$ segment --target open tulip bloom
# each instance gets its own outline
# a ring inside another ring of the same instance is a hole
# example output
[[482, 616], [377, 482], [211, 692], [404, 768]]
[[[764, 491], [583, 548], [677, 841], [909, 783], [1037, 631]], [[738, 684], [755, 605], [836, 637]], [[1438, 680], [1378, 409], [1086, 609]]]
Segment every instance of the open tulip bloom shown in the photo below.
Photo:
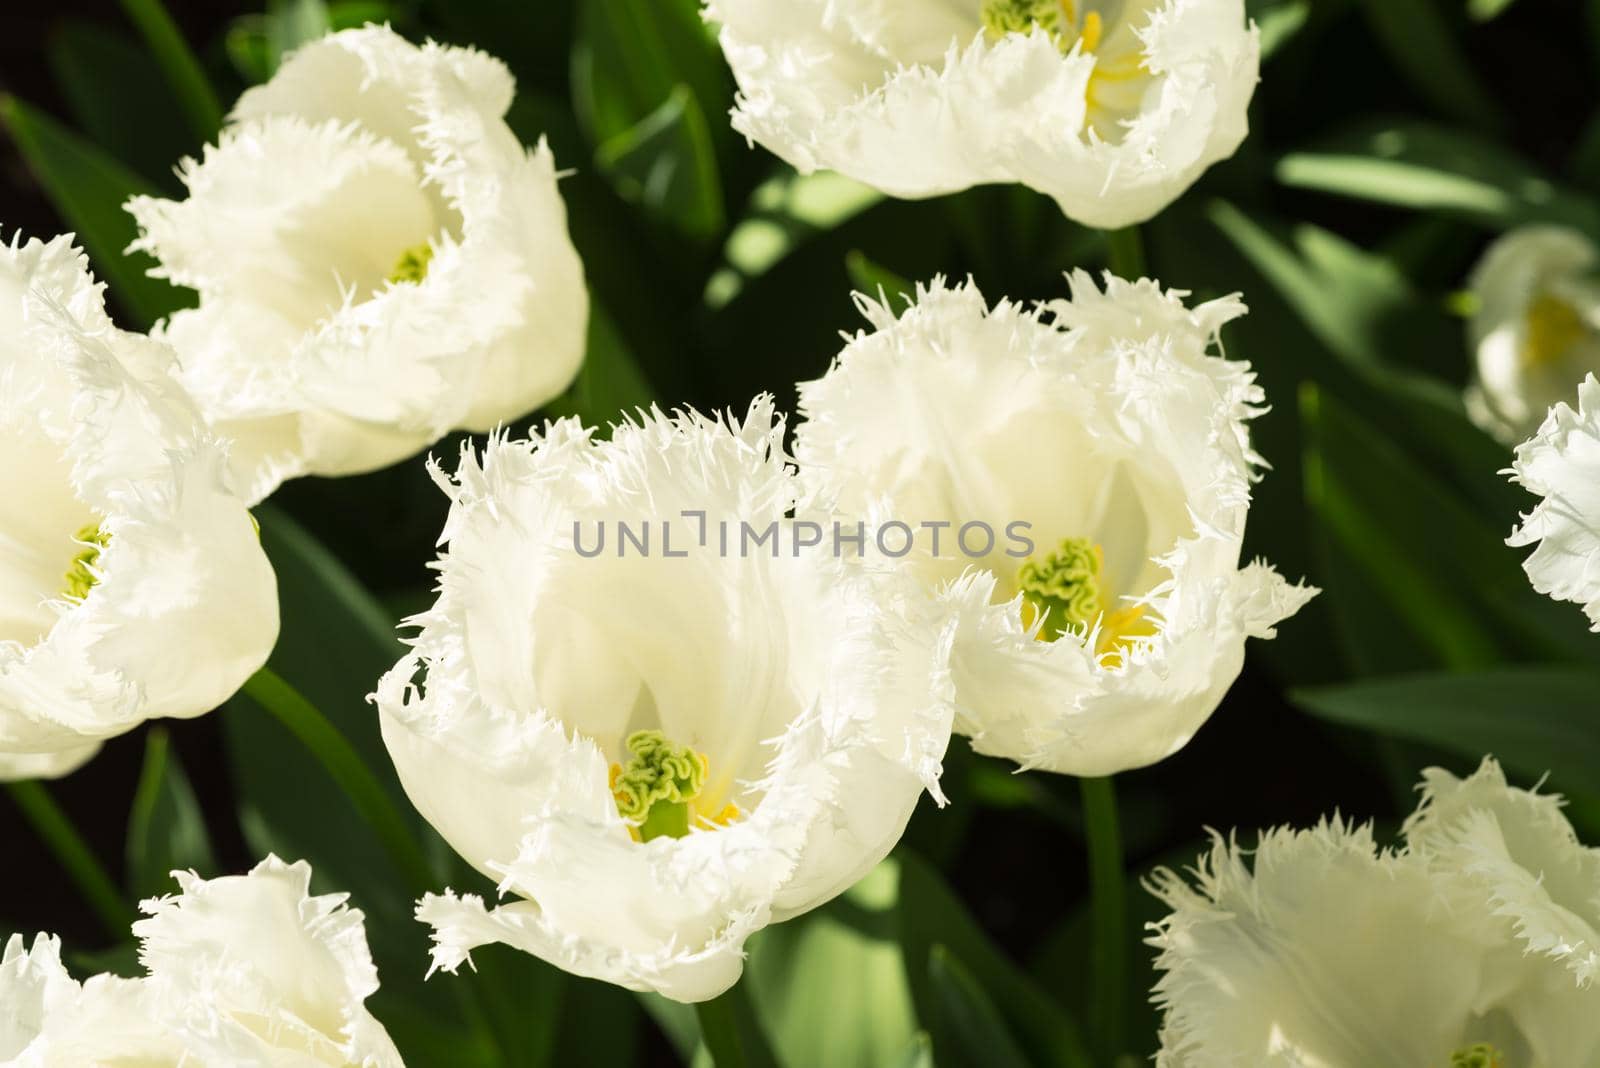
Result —
[[1492, 244], [1473, 272], [1470, 291], [1474, 307], [1467, 335], [1475, 357], [1473, 381], [1466, 394], [1467, 411], [1482, 428], [1511, 444], [1533, 433], [1552, 404], [1572, 402], [1579, 382], [1587, 375], [1600, 372], [1600, 248], [1585, 234], [1562, 227], [1534, 224], [1511, 232]]
[[[429, 895], [417, 914], [435, 929], [434, 965], [454, 971], [474, 946], [503, 941], [572, 972], [693, 1003], [719, 995], [740, 976], [745, 938], [767, 924], [803, 913], [848, 888], [890, 851], [924, 790], [935, 791], [953, 714], [947, 656], [954, 623], [895, 574], [822, 551], [790, 552], [790, 519], [799, 485], [781, 450], [783, 426], [764, 397], [739, 421], [650, 413], [598, 444], [576, 420], [559, 421], [529, 441], [493, 438], [480, 456], [468, 448], [453, 478], [438, 477], [451, 498], [436, 606], [418, 618], [412, 652], [383, 679], [376, 695], [385, 740], [410, 799], [451, 845], [513, 900], [491, 909], [476, 896]], [[783, 547], [744, 551], [742, 524], [775, 529]], [[636, 535], [648, 524], [657, 540], [648, 556], [621, 539], [624, 524]]]
[[5, 457], [6, 492], [0, 498], [0, 780], [62, 775], [92, 756], [101, 741], [156, 716], [193, 717], [215, 709], [264, 663], [278, 635], [276, 581], [244, 503], [227, 488], [225, 448], [211, 437], [199, 415], [172, 379], [173, 354], [166, 346], [114, 328], [83, 256], [65, 236], [46, 242], [16, 239], [0, 248], [0, 454]]
[[796, 455], [811, 493], [846, 515], [886, 514], [921, 532], [909, 562], [927, 589], [967, 604], [954, 655], [959, 730], [982, 752], [1060, 772], [1094, 777], [1159, 761], [1183, 746], [1216, 707], [1242, 667], [1246, 638], [1266, 637], [1316, 591], [1289, 584], [1263, 563], [1238, 566], [1257, 458], [1249, 448], [1245, 423], [1263, 399], [1247, 367], [1207, 352], [1222, 325], [1245, 311], [1238, 299], [1227, 298], [1188, 309], [1178, 294], [1108, 276], [1105, 292], [1080, 272], [1072, 278], [1073, 297], [1033, 311], [1003, 300], [991, 308], [972, 284], [922, 286], [901, 315], [864, 297], [859, 302], [873, 329], [853, 337], [823, 379], [802, 385]]
[[1242, 849], [1219, 838], [1188, 881], [1169, 870], [1156, 873], [1151, 887], [1174, 911], [1154, 929], [1162, 977], [1155, 991], [1165, 1013], [1159, 1066], [1189, 1068], [1227, 1064], [1313, 1068], [1366, 1065], [1440, 1066], [1444, 1068], [1593, 1068], [1600, 1063], [1600, 1016], [1594, 983], [1600, 970], [1600, 850], [1581, 846], [1561, 810], [1562, 800], [1509, 787], [1497, 763], [1489, 760], [1465, 781], [1437, 768], [1425, 772], [1422, 802], [1405, 826], [1403, 849], [1378, 850], [1369, 829], [1333, 819], [1303, 832], [1284, 827], [1264, 833], [1249, 865]]
[[383, 467], [417, 452], [455, 427], [483, 431], [541, 405], [567, 388], [583, 356], [588, 302], [581, 264], [570, 241], [549, 148], [525, 149], [502, 119], [514, 95], [514, 81], [501, 62], [471, 49], [410, 43], [386, 28], [371, 26], [327, 36], [296, 51], [269, 82], [242, 95], [218, 143], [180, 168], [189, 196], [180, 202], [137, 196], [128, 205], [143, 231], [135, 245], [160, 261], [153, 274], [199, 291], [199, 307], [173, 314], [163, 334], [180, 352], [183, 380], [213, 424], [234, 441], [234, 464], [242, 491], [254, 502], [295, 476], [351, 474]]
[[362, 913], [346, 907], [344, 895], [311, 895], [311, 868], [303, 861], [290, 866], [271, 856], [247, 875], [204, 880], [191, 873], [174, 872], [180, 893], [143, 903], [148, 916], [133, 925], [146, 975], [131, 979], [103, 973], [79, 984], [61, 964], [59, 939], [39, 934], [27, 950], [20, 935], [12, 937], [0, 961], [0, 1064], [9, 1068], [83, 1068], [87, 1066], [132, 1065], [151, 1068], [403, 1068], [399, 1052], [363, 1003], [379, 986], [367, 945]]
[[720, 41], [740, 88], [733, 126], [804, 172], [830, 168], [897, 197], [927, 197], [986, 183], [1020, 183], [1053, 197], [1067, 216], [1091, 226], [1114, 228], [1145, 221], [1177, 198], [1211, 165], [1232, 155], [1247, 133], [1247, 108], [1257, 81], [1260, 45], [1240, 0], [737, 0], [708, 0], [705, 16], [720, 26]]

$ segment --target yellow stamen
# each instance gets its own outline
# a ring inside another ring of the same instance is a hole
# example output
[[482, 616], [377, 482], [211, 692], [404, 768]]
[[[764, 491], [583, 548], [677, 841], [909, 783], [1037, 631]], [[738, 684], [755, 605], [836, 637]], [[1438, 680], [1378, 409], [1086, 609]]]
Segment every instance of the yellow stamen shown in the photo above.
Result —
[[1578, 311], [1570, 303], [1548, 294], [1543, 294], [1530, 303], [1525, 314], [1525, 337], [1520, 356], [1523, 364], [1527, 369], [1540, 369], [1557, 364], [1570, 349], [1584, 339], [1586, 327]]

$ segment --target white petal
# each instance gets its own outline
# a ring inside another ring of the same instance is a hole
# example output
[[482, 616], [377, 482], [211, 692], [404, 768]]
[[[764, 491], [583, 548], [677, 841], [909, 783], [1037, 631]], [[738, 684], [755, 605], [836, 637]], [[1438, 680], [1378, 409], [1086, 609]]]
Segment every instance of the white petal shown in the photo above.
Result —
[[1518, 447], [1512, 470], [1514, 480], [1542, 499], [1507, 541], [1515, 547], [1536, 546], [1523, 565], [1535, 589], [1555, 599], [1581, 604], [1595, 631], [1600, 632], [1600, 381], [1591, 375], [1579, 386], [1577, 410], [1560, 403], [1552, 408], [1535, 436]]

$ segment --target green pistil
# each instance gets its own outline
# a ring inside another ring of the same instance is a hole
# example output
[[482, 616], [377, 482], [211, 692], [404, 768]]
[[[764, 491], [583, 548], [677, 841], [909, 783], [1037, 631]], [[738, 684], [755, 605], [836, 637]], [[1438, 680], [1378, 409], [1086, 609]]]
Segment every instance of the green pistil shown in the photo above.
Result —
[[1020, 568], [1017, 583], [1035, 618], [1043, 617], [1040, 638], [1052, 641], [1068, 631], [1081, 630], [1100, 617], [1102, 610], [1100, 575], [1101, 557], [1099, 549], [1087, 538], [1067, 538], [1058, 549], [1041, 560], [1031, 559]]
[[1011, 33], [1030, 33], [1036, 25], [1058, 39], [1064, 38], [1069, 27], [1064, 25], [1065, 15], [1061, 0], [983, 0], [980, 15], [983, 24], [992, 38], [999, 38]]
[[98, 581], [94, 569], [104, 548], [109, 545], [110, 534], [102, 530], [98, 523], [81, 528], [74, 536], [74, 541], [80, 543], [80, 550], [73, 558], [65, 577], [65, 595], [71, 599], [83, 601]]
[[396, 283], [418, 283], [425, 279], [434, 251], [430, 243], [425, 242], [406, 250], [401, 254], [394, 268], [388, 276], [388, 281]]
[[615, 773], [612, 788], [619, 812], [627, 819], [638, 822], [639, 839], [646, 842], [663, 835], [679, 838], [686, 836], [690, 828], [690, 802], [696, 798], [704, 785], [707, 770], [704, 758], [689, 747], [671, 744], [659, 730], [646, 730], [633, 733], [627, 739], [627, 747], [635, 755]]
[[1502, 1054], [1489, 1043], [1478, 1043], [1451, 1054], [1450, 1068], [1503, 1068]]

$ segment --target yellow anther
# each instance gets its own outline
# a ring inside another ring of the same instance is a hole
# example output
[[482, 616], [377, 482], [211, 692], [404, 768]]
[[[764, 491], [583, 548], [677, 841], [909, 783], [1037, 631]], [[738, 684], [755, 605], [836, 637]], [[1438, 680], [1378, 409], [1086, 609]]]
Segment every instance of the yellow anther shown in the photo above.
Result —
[[1100, 43], [1103, 32], [1103, 24], [1101, 15], [1095, 11], [1090, 11], [1085, 16], [1079, 38], [1084, 52], [1094, 52]]

